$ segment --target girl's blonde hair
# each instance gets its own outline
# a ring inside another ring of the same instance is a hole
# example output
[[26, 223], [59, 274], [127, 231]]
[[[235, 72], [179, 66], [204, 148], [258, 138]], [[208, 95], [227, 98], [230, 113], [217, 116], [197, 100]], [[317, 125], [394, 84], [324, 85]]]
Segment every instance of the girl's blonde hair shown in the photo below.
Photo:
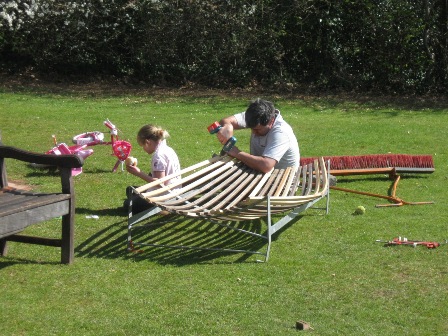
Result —
[[164, 140], [169, 137], [169, 133], [165, 130], [157, 126], [151, 125], [153, 124], [149, 124], [144, 126], [142, 126], [137, 135], [137, 140], [140, 145], [144, 143], [146, 139], [156, 141]]

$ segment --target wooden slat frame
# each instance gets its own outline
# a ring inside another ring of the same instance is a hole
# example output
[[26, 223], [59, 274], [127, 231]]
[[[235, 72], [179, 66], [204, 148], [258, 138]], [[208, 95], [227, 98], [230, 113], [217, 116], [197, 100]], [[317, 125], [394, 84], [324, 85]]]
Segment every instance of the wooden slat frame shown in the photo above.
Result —
[[[280, 222], [273, 225], [269, 224], [266, 238], [270, 242], [271, 234], [284, 226], [284, 222], [290, 220], [300, 212], [306, 209], [323, 197], [328, 196], [329, 188], [328, 171], [322, 157], [303, 167], [291, 167], [284, 169], [275, 169], [265, 174], [250, 169], [237, 160], [225, 156], [218, 159], [208, 160], [183, 170], [186, 175], [176, 182], [176, 186], [182, 184], [181, 188], [174, 189], [172, 185], [165, 185], [159, 190], [154, 190], [139, 194], [149, 202], [159, 207], [184, 216], [203, 218], [210, 220], [239, 222], [268, 216], [270, 224], [270, 214], [279, 214], [291, 211], [292, 215], [285, 216]], [[156, 182], [136, 189], [137, 193], [155, 186]], [[130, 220], [129, 233], [137, 222]], [[127, 240], [131, 241], [131, 232]], [[165, 181], [171, 178], [167, 176]]]

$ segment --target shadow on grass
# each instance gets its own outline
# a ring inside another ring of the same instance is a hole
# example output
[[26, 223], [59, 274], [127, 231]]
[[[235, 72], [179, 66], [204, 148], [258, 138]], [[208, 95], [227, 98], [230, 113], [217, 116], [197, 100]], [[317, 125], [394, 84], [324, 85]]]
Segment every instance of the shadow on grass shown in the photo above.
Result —
[[12, 266], [20, 264], [27, 265], [27, 264], [32, 265], [61, 265], [60, 260], [50, 261], [39, 261], [27, 259], [19, 258], [15, 258], [15, 257], [11, 255], [12, 256], [1, 256], [0, 258], [5, 260], [0, 260], [0, 270], [1, 270], [10, 266]]
[[[127, 217], [127, 211], [125, 211], [122, 207], [105, 209], [97, 209], [93, 210], [87, 208], [77, 207], [76, 210], [76, 214], [87, 215], [91, 215], [93, 214], [99, 216], [100, 218], [104, 216], [112, 216]], [[122, 221], [124, 222], [127, 220], [125, 219]]]
[[[165, 216], [155, 216], [140, 225], [133, 228], [132, 233], [133, 249], [129, 251], [127, 242], [128, 238], [127, 219], [122, 220], [102, 229], [77, 246], [75, 250], [76, 257], [103, 258], [113, 259], [115, 258], [128, 259], [139, 262], [147, 260], [161, 264], [171, 264], [179, 266], [202, 263], [218, 263], [257, 262], [257, 259], [264, 260], [265, 256], [260, 254], [256, 255], [237, 251], [253, 251], [265, 253], [267, 246], [267, 240], [263, 238], [254, 236], [212, 223], [203, 219], [195, 219], [172, 214]], [[238, 229], [263, 234], [266, 229], [266, 224], [261, 219], [234, 224]], [[302, 217], [298, 216], [285, 227], [282, 231]], [[237, 250], [233, 252], [219, 250], [223, 248]], [[112, 213], [123, 210], [111, 209]], [[279, 232], [272, 239], [278, 239]], [[209, 250], [198, 249], [207, 246]]]

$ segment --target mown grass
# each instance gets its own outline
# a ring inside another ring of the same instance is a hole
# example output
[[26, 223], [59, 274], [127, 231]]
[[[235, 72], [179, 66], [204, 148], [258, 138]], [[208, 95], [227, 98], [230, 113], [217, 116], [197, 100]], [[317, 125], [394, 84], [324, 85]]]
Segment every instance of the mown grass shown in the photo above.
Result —
[[[337, 191], [331, 191], [330, 215], [311, 208], [275, 237], [269, 262], [257, 264], [255, 256], [202, 251], [142, 248], [143, 253], [128, 253], [126, 249], [126, 215], [121, 209], [127, 185], [142, 184], [138, 179], [122, 171], [111, 173], [115, 160], [108, 146], [95, 146], [93, 155], [86, 160], [83, 173], [75, 178], [77, 198], [75, 263], [70, 266], [59, 265], [59, 250], [47, 247], [10, 243], [9, 255], [0, 259], [0, 299], [3, 307], [0, 319], [3, 335], [291, 335], [301, 333], [294, 328], [297, 319], [311, 323], [314, 335], [425, 335], [448, 333], [447, 312], [447, 245], [432, 249], [405, 246], [385, 247], [375, 239], [388, 240], [398, 236], [441, 242], [448, 238], [446, 222], [447, 204], [447, 160], [448, 106], [421, 103], [416, 105], [370, 100], [360, 101], [329, 98], [292, 99], [266, 95], [280, 108], [284, 117], [294, 128], [300, 143], [302, 156], [398, 153], [433, 155], [436, 170], [434, 174], [403, 176], [396, 194], [407, 201], [434, 201], [434, 204], [384, 208], [375, 208], [376, 204], [388, 202], [381, 199]], [[215, 138], [207, 133], [206, 126], [222, 117], [243, 110], [252, 97], [234, 97], [209, 94], [200, 96], [123, 94], [111, 96], [103, 95], [31, 93], [3, 90], [0, 94], [0, 125], [3, 143], [43, 153], [52, 147], [52, 133], [61, 142], [70, 143], [73, 136], [82, 132], [96, 130], [108, 133], [102, 122], [108, 118], [121, 130], [120, 137], [129, 140], [135, 146], [132, 153], [143, 169], [149, 170], [149, 159], [135, 143], [135, 134], [142, 124], [151, 123], [161, 125], [171, 133], [169, 143], [177, 152], [184, 167], [208, 158], [222, 148]], [[243, 245], [262, 250], [261, 242], [237, 239], [225, 230], [217, 231], [204, 222], [185, 219], [178, 225], [171, 224], [172, 240], [210, 241], [212, 235], [231, 245]], [[59, 188], [59, 182], [51, 172], [8, 161], [9, 179], [27, 183], [40, 190]], [[391, 182], [386, 176], [339, 177], [338, 186], [386, 195]], [[54, 220], [28, 229], [29, 233], [57, 235], [60, 221]], [[240, 148], [248, 148], [249, 132], [237, 133]], [[355, 217], [352, 213], [359, 204], [367, 208], [365, 215]], [[99, 215], [99, 220], [85, 218], [91, 214]], [[262, 221], [244, 225], [264, 225]]]

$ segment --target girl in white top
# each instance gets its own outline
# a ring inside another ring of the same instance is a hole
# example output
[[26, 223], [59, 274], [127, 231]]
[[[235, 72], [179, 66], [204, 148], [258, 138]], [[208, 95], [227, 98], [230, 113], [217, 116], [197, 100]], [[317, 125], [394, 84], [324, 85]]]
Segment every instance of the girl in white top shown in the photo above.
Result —
[[[137, 134], [137, 142], [147, 154], [152, 155], [151, 164], [151, 171], [148, 175], [138, 167], [133, 165], [126, 165], [127, 171], [149, 183], [157, 180], [169, 175], [180, 171], [180, 165], [178, 157], [175, 151], [167, 145], [166, 140], [169, 136], [168, 132], [159, 127], [149, 124], [142, 127]], [[128, 187], [126, 190], [127, 198], [122, 205], [126, 211], [129, 211], [130, 198], [132, 197], [132, 211], [134, 214], [151, 208], [153, 206], [145, 200], [132, 193], [132, 187]], [[165, 185], [181, 178], [180, 175], [169, 180], [165, 181]], [[180, 184], [177, 188], [181, 188]]]
[[[167, 145], [166, 140], [169, 136], [167, 131], [159, 127], [149, 124], [142, 127], [137, 134], [137, 142], [147, 154], [152, 155], [151, 164], [151, 172], [147, 174], [141, 171], [137, 166], [127, 165], [126, 168], [128, 172], [140, 178], [149, 183], [166, 176], [180, 171], [180, 165], [178, 157], [175, 151]], [[176, 179], [180, 179], [180, 175], [165, 182], [166, 185], [172, 182]]]

